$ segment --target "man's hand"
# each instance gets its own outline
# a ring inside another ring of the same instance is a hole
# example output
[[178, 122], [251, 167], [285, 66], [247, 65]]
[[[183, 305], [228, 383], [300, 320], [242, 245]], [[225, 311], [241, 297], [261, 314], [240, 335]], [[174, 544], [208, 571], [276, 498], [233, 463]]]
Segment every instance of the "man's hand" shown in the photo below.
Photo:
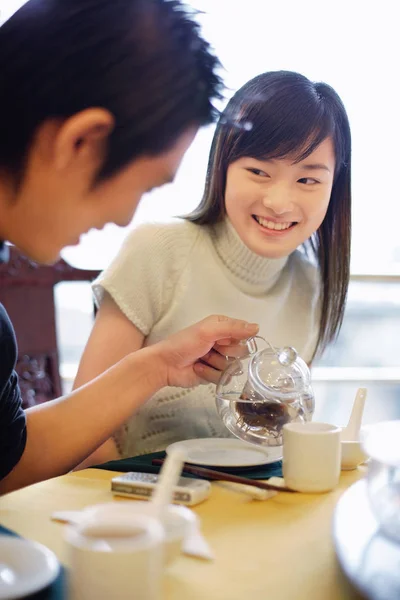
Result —
[[165, 340], [151, 347], [155, 360], [155, 367], [162, 370], [162, 378], [167, 386], [192, 387], [206, 381], [216, 383], [218, 382], [221, 372], [228, 363], [223, 355], [234, 356], [241, 352], [234, 352], [240, 341], [245, 340], [257, 334], [259, 329], [257, 324], [218, 315], [207, 318], [171, 336]]

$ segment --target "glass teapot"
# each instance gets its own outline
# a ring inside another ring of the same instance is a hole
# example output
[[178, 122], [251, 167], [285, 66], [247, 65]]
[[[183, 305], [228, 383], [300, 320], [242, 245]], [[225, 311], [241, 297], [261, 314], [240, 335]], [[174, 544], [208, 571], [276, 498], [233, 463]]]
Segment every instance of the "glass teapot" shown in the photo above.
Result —
[[[222, 374], [216, 390], [216, 403], [218, 412], [228, 430], [242, 440], [264, 446], [282, 446], [282, 429], [284, 424], [293, 421], [303, 422], [311, 420], [314, 410], [314, 395], [311, 387], [310, 372], [307, 365], [298, 355], [295, 349], [290, 347], [275, 348], [262, 337], [256, 336], [246, 341], [243, 345], [244, 356], [231, 362]], [[261, 350], [258, 346], [265, 346]]]

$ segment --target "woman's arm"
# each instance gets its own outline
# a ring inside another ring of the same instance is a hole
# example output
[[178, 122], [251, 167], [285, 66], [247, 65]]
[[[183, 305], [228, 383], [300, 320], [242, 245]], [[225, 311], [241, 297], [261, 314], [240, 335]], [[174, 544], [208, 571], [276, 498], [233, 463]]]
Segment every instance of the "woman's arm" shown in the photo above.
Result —
[[193, 387], [204, 381], [216, 381], [219, 375], [215, 369], [198, 361], [214, 347], [228, 347], [238, 341], [256, 334], [259, 329], [256, 325], [222, 316], [212, 316], [150, 347], [131, 353], [94, 380], [66, 396], [27, 410], [27, 443], [21, 459], [11, 472], [0, 483], [0, 494], [46, 479], [63, 474], [71, 470], [108, 439], [113, 432], [144, 402], [163, 386]]
[[[144, 336], [122, 312], [106, 291], [104, 297], [96, 317], [94, 325], [83, 354], [74, 384], [75, 389], [92, 380], [110, 367], [129, 354], [141, 349], [143, 345]], [[107, 441], [86, 458], [76, 469], [82, 469], [94, 464], [99, 464], [119, 458], [118, 453], [114, 440], [111, 436]]]

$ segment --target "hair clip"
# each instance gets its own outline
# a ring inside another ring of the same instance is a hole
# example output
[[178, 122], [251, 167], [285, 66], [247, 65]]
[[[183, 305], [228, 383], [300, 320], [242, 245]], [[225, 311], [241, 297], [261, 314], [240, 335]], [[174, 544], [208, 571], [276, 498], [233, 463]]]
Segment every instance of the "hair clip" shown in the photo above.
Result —
[[244, 131], [251, 131], [253, 127], [253, 126], [252, 122], [248, 121], [240, 121], [234, 118], [227, 117], [226, 115], [222, 115], [220, 119], [220, 124], [224, 125], [228, 125], [236, 129]]

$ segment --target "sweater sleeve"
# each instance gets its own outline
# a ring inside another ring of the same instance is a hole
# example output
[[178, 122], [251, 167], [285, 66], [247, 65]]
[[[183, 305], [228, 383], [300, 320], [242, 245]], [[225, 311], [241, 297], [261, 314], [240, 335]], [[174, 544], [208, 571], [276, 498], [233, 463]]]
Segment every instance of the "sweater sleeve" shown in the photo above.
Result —
[[97, 305], [100, 305], [106, 290], [120, 309], [141, 332], [144, 336], [148, 335], [154, 326], [161, 318], [172, 300], [178, 281], [190, 250], [192, 237], [190, 230], [191, 224], [183, 223], [171, 224], [149, 224], [138, 227], [129, 234], [117, 256], [106, 270], [93, 282], [93, 289]]

